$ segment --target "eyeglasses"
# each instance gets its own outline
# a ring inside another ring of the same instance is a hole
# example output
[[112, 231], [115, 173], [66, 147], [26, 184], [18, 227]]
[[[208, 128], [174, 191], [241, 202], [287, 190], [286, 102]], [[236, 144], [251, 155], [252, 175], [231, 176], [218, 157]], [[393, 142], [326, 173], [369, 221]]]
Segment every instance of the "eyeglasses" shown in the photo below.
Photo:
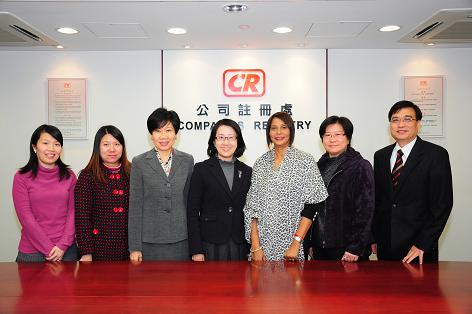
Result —
[[327, 139], [331, 138], [338, 139], [342, 137], [343, 136], [345, 136], [345, 133], [327, 133], [323, 134], [323, 139]]
[[402, 118], [396, 117], [391, 118], [390, 123], [395, 124], [399, 124], [401, 121], [406, 124], [409, 124], [416, 120], [416, 119], [410, 116], [406, 116]]
[[233, 142], [237, 140], [237, 137], [233, 135], [229, 136], [217, 135], [215, 138], [216, 141], [221, 142], [225, 142], [223, 141], [228, 140], [229, 142]]

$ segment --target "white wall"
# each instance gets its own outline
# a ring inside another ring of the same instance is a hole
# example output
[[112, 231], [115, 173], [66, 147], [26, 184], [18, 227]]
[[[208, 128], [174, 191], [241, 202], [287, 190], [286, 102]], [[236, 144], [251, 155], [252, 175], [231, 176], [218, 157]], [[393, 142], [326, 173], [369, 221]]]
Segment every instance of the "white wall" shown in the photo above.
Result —
[[[12, 261], [16, 255], [20, 229], [11, 200], [11, 185], [14, 172], [27, 161], [29, 139], [32, 132], [38, 125], [46, 122], [47, 77], [88, 77], [88, 96], [90, 123], [90, 140], [69, 140], [65, 142], [63, 159], [77, 172], [86, 164], [92, 148], [93, 136], [98, 127], [106, 123], [112, 123], [119, 127], [127, 138], [130, 158], [150, 148], [146, 126], [146, 120], [151, 111], [160, 106], [161, 96], [161, 53], [157, 51], [137, 52], [0, 52], [0, 132], [3, 141], [1, 158], [0, 179], [0, 261]], [[450, 153], [454, 183], [455, 203], [453, 212], [440, 243], [440, 259], [445, 260], [472, 261], [472, 250], [469, 242], [472, 237], [472, 229], [468, 226], [472, 220], [472, 213], [469, 209], [472, 199], [469, 181], [472, 171], [469, 163], [471, 152], [467, 138], [472, 110], [470, 106], [472, 95], [470, 74], [472, 69], [472, 49], [434, 49], [418, 50], [329, 50], [328, 104], [328, 114], [341, 114], [351, 118], [355, 126], [353, 146], [372, 162], [374, 151], [392, 142], [388, 133], [387, 112], [391, 105], [401, 98], [401, 77], [405, 75], [445, 75], [445, 114], [446, 136], [432, 141], [446, 147]]]
[[454, 261], [472, 261], [472, 246], [470, 242], [472, 235], [472, 212], [470, 208], [472, 201], [472, 191], [470, 181], [472, 170], [470, 163], [472, 150], [468, 140], [472, 113], [471, 101], [472, 97], [472, 49], [426, 49], [422, 50], [329, 50], [328, 102], [328, 115], [340, 114], [350, 118], [354, 125], [353, 146], [372, 162], [374, 151], [393, 142], [389, 134], [387, 113], [391, 106], [402, 97], [401, 80], [402, 76], [436, 75], [445, 75], [444, 103], [445, 109], [445, 138], [424, 138], [444, 147], [449, 151], [453, 175], [454, 205], [451, 216], [440, 240], [440, 259]]
[[[269, 116], [261, 116], [259, 109], [261, 104], [270, 104], [272, 114], [281, 110], [281, 105], [287, 103], [292, 104], [292, 119], [304, 122], [304, 129], [296, 129], [294, 146], [319, 158], [322, 154], [319, 144], [318, 128], [325, 117], [325, 85], [325, 50], [319, 49], [309, 50], [260, 50], [174, 51], [164, 52], [164, 96], [163, 101], [165, 106], [172, 107], [178, 112], [182, 121], [200, 121], [215, 122], [223, 118], [229, 118], [244, 125], [242, 129], [247, 149], [241, 160], [252, 166], [258, 157], [267, 151], [265, 130], [254, 128], [254, 122], [268, 121]], [[253, 69], [262, 69], [266, 74], [266, 91], [263, 97], [226, 97], [223, 92], [222, 75], [226, 69]], [[208, 158], [206, 152], [210, 130], [185, 130], [181, 131], [179, 146], [193, 154], [195, 161], [201, 161]], [[238, 104], [247, 104], [251, 109], [251, 116], [238, 116]], [[196, 108], [203, 103], [209, 108], [208, 116], [198, 117]], [[218, 104], [228, 104], [230, 109], [228, 117], [218, 113]]]
[[87, 93], [89, 113], [89, 140], [66, 140], [64, 144], [63, 160], [70, 165], [76, 173], [84, 167], [90, 157], [96, 130], [104, 124], [115, 124], [124, 134], [130, 159], [140, 153], [150, 149], [146, 124], [147, 117], [154, 109], [161, 106], [161, 51], [143, 52], [0, 52], [0, 132], [3, 144], [1, 149], [0, 188], [0, 261], [12, 261], [16, 256], [20, 233], [20, 229], [13, 206], [11, 195], [12, 178], [16, 170], [27, 162], [30, 136], [36, 127], [47, 122], [47, 78], [82, 77], [88, 78]]

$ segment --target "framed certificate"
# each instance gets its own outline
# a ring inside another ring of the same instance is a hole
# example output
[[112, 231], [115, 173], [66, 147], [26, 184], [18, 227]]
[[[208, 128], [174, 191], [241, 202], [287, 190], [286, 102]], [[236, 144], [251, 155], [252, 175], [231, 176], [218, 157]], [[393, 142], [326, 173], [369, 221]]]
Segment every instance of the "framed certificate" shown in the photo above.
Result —
[[443, 100], [444, 95], [443, 91], [444, 81], [444, 76], [404, 76], [403, 81], [404, 93], [403, 98], [412, 102], [419, 106], [423, 114], [422, 123], [420, 134], [425, 137], [445, 137], [444, 124], [444, 104]]
[[48, 78], [48, 123], [58, 127], [61, 131], [65, 139], [87, 139], [87, 113], [86, 90], [86, 78]]

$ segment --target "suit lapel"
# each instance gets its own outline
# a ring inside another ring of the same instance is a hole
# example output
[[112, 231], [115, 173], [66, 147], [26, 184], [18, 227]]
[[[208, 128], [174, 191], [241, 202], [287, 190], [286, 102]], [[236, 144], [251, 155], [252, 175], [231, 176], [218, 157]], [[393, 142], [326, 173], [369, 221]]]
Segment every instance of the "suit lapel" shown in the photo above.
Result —
[[406, 162], [401, 171], [397, 187], [396, 186], [395, 193], [398, 193], [401, 189], [402, 187], [412, 172], [416, 167], [419, 162], [421, 161], [423, 153], [423, 141], [418, 137], [408, 157]]
[[[172, 163], [169, 175], [169, 180], [174, 177], [177, 170], [181, 166], [182, 162], [182, 157], [179, 151], [174, 149], [173, 151], [172, 158]], [[166, 174], [163, 171], [164, 175]]]
[[210, 173], [215, 177], [218, 182], [223, 188], [228, 195], [229, 196], [231, 196], [231, 192], [225, 176], [217, 158], [213, 157], [208, 160], [210, 167]]
[[383, 157], [382, 156], [382, 161], [381, 168], [382, 166], [382, 171], [381, 173], [385, 174], [385, 175], [384, 179], [387, 183], [390, 198], [392, 196], [394, 192], [393, 188], [391, 170], [390, 161], [391, 155], [396, 144], [392, 144], [394, 145], [390, 145], [385, 151], [385, 153]]
[[239, 160], [236, 160], [234, 164], [234, 170], [233, 183], [231, 191], [231, 193], [233, 197], [236, 196], [241, 186], [242, 181], [245, 174], [243, 171], [242, 164]]
[[156, 151], [153, 149], [147, 152], [146, 157], [145, 156], [148, 165], [158, 174], [164, 178], [167, 179], [167, 177], [161, 165], [160, 165], [156, 155]]

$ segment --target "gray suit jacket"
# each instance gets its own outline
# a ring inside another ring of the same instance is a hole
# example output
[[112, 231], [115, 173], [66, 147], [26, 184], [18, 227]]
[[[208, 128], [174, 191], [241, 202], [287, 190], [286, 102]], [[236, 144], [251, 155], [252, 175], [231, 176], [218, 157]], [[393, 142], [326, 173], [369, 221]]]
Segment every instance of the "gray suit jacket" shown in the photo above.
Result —
[[142, 251], [142, 242], [151, 243], [175, 243], [187, 239], [186, 205], [190, 181], [193, 169], [194, 161], [193, 157], [189, 154], [174, 149], [172, 164], [169, 177], [167, 177], [158, 160], [154, 149], [133, 158], [131, 171], [130, 184], [129, 217], [128, 227], [129, 243], [129, 251]]

